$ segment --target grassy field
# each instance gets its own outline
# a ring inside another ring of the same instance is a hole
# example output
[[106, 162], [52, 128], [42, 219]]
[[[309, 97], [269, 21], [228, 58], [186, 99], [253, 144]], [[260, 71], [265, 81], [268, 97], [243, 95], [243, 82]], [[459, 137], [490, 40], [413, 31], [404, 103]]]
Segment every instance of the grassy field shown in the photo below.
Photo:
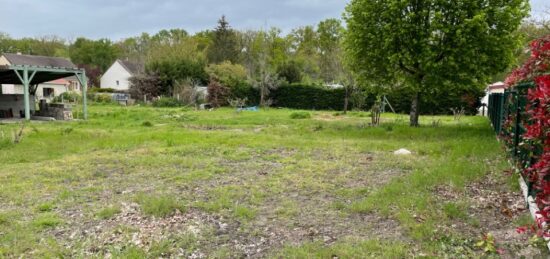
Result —
[[[467, 117], [455, 122], [452, 117], [422, 117], [423, 128], [408, 128], [405, 116], [384, 115], [381, 127], [370, 127], [368, 113], [354, 112], [345, 116], [328, 112], [310, 112], [311, 117], [301, 119], [297, 111], [272, 109], [267, 111], [236, 113], [232, 110], [198, 111], [142, 107], [91, 106], [89, 121], [26, 124], [21, 144], [13, 144], [12, 134], [20, 125], [0, 125], [0, 257], [112, 257], [127, 258], [190, 257], [195, 258], [260, 257], [323, 258], [376, 257], [395, 258], [416, 256], [437, 257], [474, 257], [486, 255], [483, 250], [493, 244], [475, 245], [485, 234], [494, 232], [497, 246], [504, 248], [509, 255], [514, 255], [517, 243], [499, 240], [499, 233], [507, 233], [528, 220], [521, 208], [513, 207], [522, 201], [513, 178], [502, 173], [508, 168], [504, 153], [484, 117]], [[409, 156], [395, 156], [392, 151], [405, 147], [414, 153]], [[512, 212], [508, 214], [502, 212], [504, 206]]]

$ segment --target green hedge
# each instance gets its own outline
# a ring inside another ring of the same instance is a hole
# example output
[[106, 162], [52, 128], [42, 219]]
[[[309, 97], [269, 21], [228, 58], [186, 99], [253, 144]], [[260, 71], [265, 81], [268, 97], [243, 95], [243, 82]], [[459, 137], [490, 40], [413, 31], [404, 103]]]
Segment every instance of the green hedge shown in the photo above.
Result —
[[272, 92], [270, 97], [274, 102], [273, 106], [296, 109], [315, 110], [342, 110], [344, 106], [345, 90], [343, 89], [328, 89], [316, 86], [300, 85], [284, 85], [273, 91]]
[[[481, 89], [475, 89], [471, 89], [456, 91], [444, 91], [436, 93], [425, 94], [421, 94], [420, 105], [421, 114], [426, 115], [447, 115], [452, 114], [451, 108], [459, 108], [463, 107], [468, 115], [473, 115], [477, 114], [477, 110], [481, 104], [481, 99], [486, 93]], [[407, 113], [410, 111], [410, 107], [413, 94], [410, 90], [406, 89], [393, 90], [389, 95], [387, 95], [388, 100], [396, 111], [398, 113]]]
[[[344, 106], [345, 89], [328, 89], [320, 86], [302, 85], [284, 85], [272, 91], [269, 97], [274, 101], [273, 106], [293, 109], [316, 110], [333, 110], [342, 111]], [[430, 115], [451, 114], [451, 108], [457, 108], [464, 107], [467, 114], [476, 114], [477, 110], [480, 106], [480, 100], [485, 94], [482, 89], [473, 89], [425, 94], [421, 95], [420, 109], [422, 115]], [[408, 113], [409, 111], [413, 94], [410, 90], [404, 89], [396, 89], [386, 96], [397, 113]], [[231, 90], [231, 96], [234, 98], [247, 98], [249, 105], [259, 105], [259, 91], [248, 85], [242, 85]], [[366, 101], [363, 110], [369, 110], [372, 106], [376, 98], [376, 94], [371, 94], [366, 97]], [[354, 106], [350, 97], [350, 108]]]

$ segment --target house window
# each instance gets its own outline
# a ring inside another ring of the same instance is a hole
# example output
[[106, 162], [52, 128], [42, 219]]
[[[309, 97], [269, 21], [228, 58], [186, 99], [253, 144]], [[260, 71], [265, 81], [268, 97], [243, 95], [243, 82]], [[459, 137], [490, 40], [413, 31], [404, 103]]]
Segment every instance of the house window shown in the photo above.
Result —
[[117, 86], [121, 85], [120, 84], [119, 80], [117, 80], [116, 83]]
[[52, 88], [43, 88], [43, 96], [46, 97], [53, 97], [54, 93], [54, 89]]

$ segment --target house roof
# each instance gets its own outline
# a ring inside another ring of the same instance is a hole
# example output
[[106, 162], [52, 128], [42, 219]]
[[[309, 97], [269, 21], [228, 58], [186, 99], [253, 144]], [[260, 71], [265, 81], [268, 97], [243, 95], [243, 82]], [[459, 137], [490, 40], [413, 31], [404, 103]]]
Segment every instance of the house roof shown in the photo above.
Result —
[[6, 53], [2, 55], [9, 61], [11, 65], [23, 65], [44, 67], [67, 68], [73, 69], [77, 69], [77, 66], [67, 59], [54, 57], [36, 56]]
[[118, 60], [118, 61], [127, 71], [133, 75], [140, 74], [142, 65], [141, 67], [139, 64], [135, 63], [125, 60]]
[[498, 82], [488, 86], [488, 90], [494, 90], [501, 89], [505, 89], [506, 87], [505, 83], [501, 82]]
[[61, 78], [63, 79], [58, 79], [44, 83], [47, 84], [64, 85], [68, 85], [71, 83], [66, 79], [65, 79]]

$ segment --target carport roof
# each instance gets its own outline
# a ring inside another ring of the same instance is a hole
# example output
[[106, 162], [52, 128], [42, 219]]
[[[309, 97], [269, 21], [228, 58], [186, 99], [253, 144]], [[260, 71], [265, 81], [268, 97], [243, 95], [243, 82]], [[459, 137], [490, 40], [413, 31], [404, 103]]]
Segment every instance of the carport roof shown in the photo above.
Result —
[[22, 71], [25, 67], [31, 72], [37, 71], [30, 82], [30, 85], [40, 84], [62, 78], [73, 76], [78, 72], [83, 72], [79, 69], [71, 68], [47, 67], [25, 66], [0, 66], [0, 84], [22, 84], [21, 80], [18, 75], [16, 71]]
[[67, 59], [55, 57], [39, 56], [27, 55], [6, 53], [2, 55], [9, 61], [10, 65], [30, 66], [47, 67], [51, 67], [68, 68], [77, 69], [77, 66]]
[[78, 72], [83, 72], [77, 66], [67, 59], [54, 57], [37, 56], [14, 54], [7, 53], [2, 55], [9, 63], [10, 65], [0, 66], [0, 84], [22, 84], [20, 76], [22, 75], [16, 72], [25, 70], [25, 69], [34, 74], [30, 83], [32, 85], [38, 84], [66, 77], [73, 76]]

